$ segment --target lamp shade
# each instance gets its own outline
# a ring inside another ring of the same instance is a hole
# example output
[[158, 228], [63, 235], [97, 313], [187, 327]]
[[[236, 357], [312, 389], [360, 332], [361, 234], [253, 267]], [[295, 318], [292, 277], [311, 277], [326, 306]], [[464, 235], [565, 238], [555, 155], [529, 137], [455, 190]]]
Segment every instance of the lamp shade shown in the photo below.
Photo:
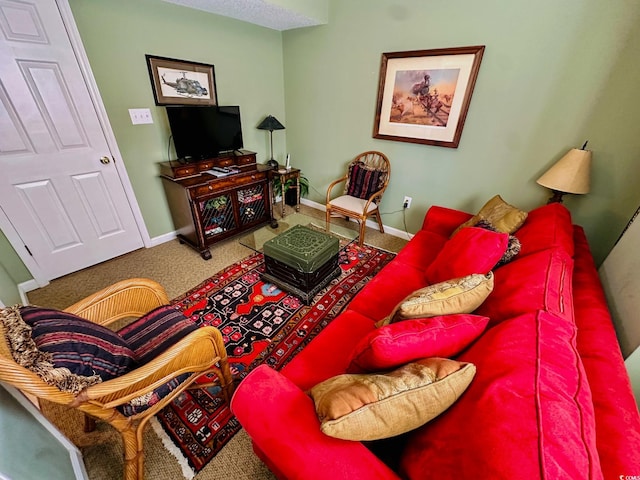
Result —
[[589, 192], [590, 188], [590, 172], [592, 153], [590, 150], [577, 149], [572, 149], [557, 162], [538, 179], [537, 183], [552, 190], [565, 193], [578, 194], [585, 194]]
[[257, 129], [272, 131], [285, 129], [285, 127], [274, 117], [272, 115], [268, 115], [257, 127]]

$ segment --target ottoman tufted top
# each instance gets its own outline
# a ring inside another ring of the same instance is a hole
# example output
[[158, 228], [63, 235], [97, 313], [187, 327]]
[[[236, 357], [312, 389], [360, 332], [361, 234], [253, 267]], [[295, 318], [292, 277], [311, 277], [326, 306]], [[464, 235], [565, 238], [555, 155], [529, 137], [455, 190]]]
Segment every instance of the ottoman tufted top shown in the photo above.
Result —
[[338, 254], [339, 248], [339, 242], [338, 238], [320, 231], [301, 225], [296, 225], [278, 236], [264, 243], [264, 255], [273, 258], [302, 272], [312, 272], [316, 270], [331, 258]]

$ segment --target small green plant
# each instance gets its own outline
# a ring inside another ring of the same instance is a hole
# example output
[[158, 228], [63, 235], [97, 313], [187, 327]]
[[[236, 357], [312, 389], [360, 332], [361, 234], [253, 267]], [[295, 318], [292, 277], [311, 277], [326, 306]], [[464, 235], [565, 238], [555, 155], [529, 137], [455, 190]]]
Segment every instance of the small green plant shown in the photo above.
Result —
[[[295, 186], [295, 179], [289, 179], [284, 182], [284, 189], [285, 203], [288, 205], [296, 205]], [[308, 179], [303, 176], [299, 176], [300, 196], [304, 197], [308, 196], [310, 184]], [[282, 192], [280, 180], [280, 177], [275, 177], [273, 183], [273, 187], [276, 195], [280, 195]], [[295, 187], [292, 190], [291, 187]]]

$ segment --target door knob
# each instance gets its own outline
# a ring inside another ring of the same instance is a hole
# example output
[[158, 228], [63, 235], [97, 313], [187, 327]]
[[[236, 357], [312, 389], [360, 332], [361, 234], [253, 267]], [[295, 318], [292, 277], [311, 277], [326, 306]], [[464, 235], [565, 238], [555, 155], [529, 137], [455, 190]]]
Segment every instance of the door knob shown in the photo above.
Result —
[[100, 158], [100, 162], [105, 165], [110, 163], [111, 159], [107, 156], [104, 156]]

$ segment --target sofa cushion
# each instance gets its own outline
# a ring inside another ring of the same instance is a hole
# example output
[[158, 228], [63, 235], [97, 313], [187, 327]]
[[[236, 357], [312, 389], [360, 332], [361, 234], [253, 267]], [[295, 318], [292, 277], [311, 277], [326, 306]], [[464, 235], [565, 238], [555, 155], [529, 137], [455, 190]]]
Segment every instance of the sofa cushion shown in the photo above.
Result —
[[437, 205], [433, 205], [428, 210], [425, 215], [421, 229], [449, 238], [456, 229], [463, 223], [470, 219], [472, 215], [466, 212]]
[[479, 212], [470, 219], [462, 224], [454, 231], [454, 235], [462, 228], [475, 225], [481, 220], [485, 220], [489, 222], [501, 232], [508, 233], [513, 233], [521, 227], [529, 214], [509, 204], [502, 199], [500, 195], [497, 195], [492, 198], [481, 208]]
[[411, 479], [423, 479], [426, 472], [437, 472], [438, 479], [476, 478], [499, 479], [524, 478], [529, 479], [589, 479], [598, 480], [602, 477], [595, 440], [595, 429], [592, 399], [580, 357], [575, 348], [575, 327], [572, 322], [546, 312], [532, 312], [504, 322], [489, 329], [468, 349], [456, 359], [462, 362], [475, 363], [478, 374], [463, 396], [447, 413], [411, 434], [401, 459], [401, 477]]
[[568, 209], [558, 202], [536, 208], [530, 211], [525, 222], [522, 226], [515, 234], [521, 242], [522, 246], [519, 256], [522, 257], [543, 250], [554, 248], [558, 248], [566, 252], [569, 256], [573, 256], [574, 252], [573, 229], [571, 215]]
[[417, 318], [462, 313], [470, 313], [477, 309], [493, 290], [494, 282], [494, 274], [490, 271], [487, 275], [473, 274], [464, 277], [452, 279], [422, 288], [413, 292], [396, 305], [389, 315], [380, 321], [376, 326], [381, 326], [408, 318]]
[[449, 238], [426, 230], [419, 230], [413, 237], [397, 254], [394, 261], [421, 269], [423, 271], [428, 267], [441, 250]]
[[494, 271], [495, 281], [493, 294], [479, 307], [475, 313], [489, 317], [491, 326], [502, 321], [522, 314], [540, 309], [549, 311], [565, 318], [571, 318], [573, 314], [573, 302], [572, 279], [573, 260], [563, 251], [556, 249], [537, 252], [517, 259]]
[[429, 358], [405, 365], [397, 370], [384, 374], [345, 374], [334, 377], [313, 387], [310, 392], [315, 404], [322, 432], [330, 436], [347, 440], [374, 440], [400, 435], [420, 426], [439, 415], [453, 404], [469, 385], [475, 374], [475, 367], [471, 364], [466, 364], [443, 358]]
[[478, 337], [487, 326], [489, 318], [471, 314], [454, 314], [427, 318], [406, 320], [378, 328], [363, 338], [354, 349], [347, 373], [361, 373], [395, 368], [409, 362], [428, 357], [451, 357], [458, 354]]
[[349, 309], [357, 311], [363, 315], [378, 321], [390, 312], [404, 298], [413, 292], [427, 285], [423, 265], [415, 266], [394, 260], [389, 263], [376, 275], [364, 287], [353, 299], [349, 305]]
[[348, 309], [331, 321], [304, 349], [301, 353], [296, 355], [280, 372], [303, 390], [307, 390], [319, 383], [329, 378], [345, 372], [350, 360], [350, 355], [359, 340], [375, 329], [374, 320]]
[[508, 234], [496, 232], [481, 228], [473, 227], [467, 227], [462, 229], [449, 240], [445, 244], [434, 260], [426, 270], [426, 276], [428, 283], [433, 284], [454, 278], [458, 278], [473, 274], [485, 274], [492, 270], [505, 254], [508, 243]]
[[137, 363], [134, 354], [126, 342], [114, 332], [98, 324], [63, 311], [31, 306], [5, 308], [1, 316], [6, 329], [14, 358], [19, 364], [35, 372], [47, 383], [67, 392], [77, 393], [87, 386], [117, 377], [136, 367]]

